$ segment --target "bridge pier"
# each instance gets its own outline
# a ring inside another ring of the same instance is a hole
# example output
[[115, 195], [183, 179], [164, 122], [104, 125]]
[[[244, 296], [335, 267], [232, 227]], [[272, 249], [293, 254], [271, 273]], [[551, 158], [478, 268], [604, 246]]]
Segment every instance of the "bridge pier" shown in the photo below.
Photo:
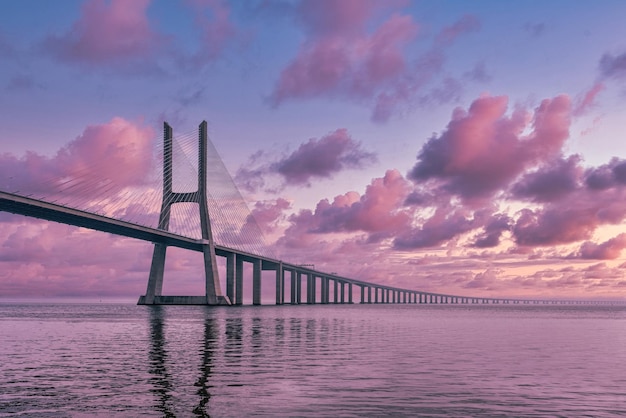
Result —
[[169, 232], [169, 227], [171, 212], [171, 206], [176, 203], [198, 203], [202, 239], [201, 243], [204, 263], [205, 283], [205, 293], [204, 297], [196, 296], [162, 296], [162, 289], [167, 243], [155, 243], [149, 277], [145, 296], [141, 296], [138, 301], [139, 305], [171, 304], [231, 305], [230, 299], [222, 295], [219, 282], [214, 241], [213, 240], [207, 202], [207, 124], [204, 120], [199, 127], [199, 138], [197, 191], [192, 193], [184, 192], [173, 192], [173, 133], [172, 128], [164, 122], [163, 177], [163, 194], [158, 229]]
[[324, 280], [326, 281], [326, 303], [329, 304], [331, 303], [330, 296], [331, 298], [331, 279], [328, 277], [327, 276]]
[[227, 296], [233, 303], [236, 299], [235, 292], [235, 260], [236, 256], [233, 252], [226, 255], [226, 292]]
[[296, 295], [296, 291], [298, 290], [298, 286], [296, 284], [296, 277], [298, 277], [295, 270], [291, 270], [291, 297], [289, 303], [293, 305], [297, 305], [298, 303], [298, 298]]
[[302, 273], [298, 271], [296, 273], [296, 304], [301, 304], [302, 302]]
[[235, 305], [243, 305], [243, 257], [239, 255], [236, 255], [235, 259], [236, 261], [235, 276]]
[[282, 261], [276, 267], [276, 305], [280, 305], [284, 304], [284, 275]]
[[261, 289], [262, 267], [262, 262], [260, 259], [256, 259], [252, 262], [253, 266], [253, 305], [261, 305]]
[[315, 296], [316, 289], [315, 276], [311, 273], [306, 273], [307, 279], [307, 304], [315, 304]]

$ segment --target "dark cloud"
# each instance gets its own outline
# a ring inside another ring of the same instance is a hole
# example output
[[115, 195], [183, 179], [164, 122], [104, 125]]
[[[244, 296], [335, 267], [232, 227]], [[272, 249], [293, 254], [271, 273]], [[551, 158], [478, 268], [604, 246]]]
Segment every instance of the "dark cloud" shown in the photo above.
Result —
[[478, 248], [492, 248], [498, 246], [503, 232], [510, 230], [512, 219], [506, 215], [500, 214], [493, 216], [483, 228], [483, 233], [477, 237], [472, 246]]
[[606, 78], [623, 79], [626, 75], [626, 53], [615, 55], [609, 53], [605, 53], [601, 58], [599, 63], [599, 67], [600, 71], [602, 77]]
[[574, 155], [566, 159], [560, 158], [551, 161], [546, 164], [536, 171], [526, 174], [516, 183], [512, 186], [512, 194], [514, 198], [519, 199], [529, 200], [537, 202], [550, 202], [574, 191], [579, 187], [583, 172], [581, 165], [580, 167], [581, 157]]
[[320, 139], [310, 139], [290, 155], [282, 160], [273, 164], [271, 169], [283, 176], [287, 184], [308, 184], [312, 178], [329, 178], [341, 171], [348, 168], [359, 168], [376, 160], [374, 154], [362, 150], [360, 143], [353, 140], [345, 129], [340, 129]]
[[312, 138], [299, 146], [297, 150], [286, 156], [274, 161], [268, 161], [269, 156], [262, 152], [257, 152], [251, 157], [247, 164], [239, 169], [235, 178], [238, 184], [251, 191], [265, 187], [267, 176], [278, 175], [283, 185], [309, 185], [313, 179], [328, 179], [346, 169], [357, 169], [362, 168], [376, 161], [376, 157], [373, 153], [363, 150], [360, 142], [354, 140], [345, 129], [339, 129], [319, 139]]
[[585, 173], [585, 183], [587, 187], [593, 190], [604, 190], [619, 185], [626, 185], [626, 161], [618, 158], [613, 158], [609, 163], [595, 168], [588, 169]]

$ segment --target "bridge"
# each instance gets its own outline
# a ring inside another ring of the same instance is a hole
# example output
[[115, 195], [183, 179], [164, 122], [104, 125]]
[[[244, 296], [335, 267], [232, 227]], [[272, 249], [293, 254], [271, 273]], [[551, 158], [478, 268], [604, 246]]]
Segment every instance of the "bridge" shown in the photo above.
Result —
[[[353, 304], [357, 298], [359, 303], [408, 304], [604, 304], [624, 303], [613, 301], [530, 299], [466, 296], [437, 293], [387, 286], [316, 270], [310, 265], [295, 264], [232, 247], [216, 244], [213, 234], [207, 195], [207, 166], [208, 138], [206, 121], [199, 126], [198, 148], [197, 189], [192, 192], [175, 192], [173, 182], [174, 162], [174, 141], [172, 128], [164, 122], [163, 149], [163, 189], [158, 227], [151, 227], [15, 193], [0, 191], [0, 210], [8, 212], [95, 230], [154, 243], [153, 256], [145, 295], [140, 296], [137, 304], [148, 305], [243, 305], [245, 263], [252, 264], [252, 305], [261, 305], [262, 271], [275, 271], [275, 304]], [[166, 251], [169, 246], [202, 253], [204, 262], [205, 296], [172, 296], [162, 295]], [[170, 221], [173, 204], [190, 203], [197, 205], [202, 238], [194, 238], [170, 231]], [[226, 294], [222, 293], [217, 265], [217, 256], [226, 260]], [[289, 295], [285, 295], [287, 275], [289, 272], [290, 290]]]

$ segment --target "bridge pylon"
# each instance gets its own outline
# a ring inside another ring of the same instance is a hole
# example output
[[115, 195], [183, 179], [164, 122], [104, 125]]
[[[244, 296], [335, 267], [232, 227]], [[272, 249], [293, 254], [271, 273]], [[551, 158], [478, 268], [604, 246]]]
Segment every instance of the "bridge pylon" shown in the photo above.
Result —
[[178, 193], [172, 191], [173, 167], [173, 132], [171, 126], [164, 121], [163, 174], [163, 196], [159, 220], [158, 229], [169, 231], [171, 206], [176, 203], [197, 203], [199, 207], [200, 222], [202, 238], [201, 242], [204, 261], [205, 283], [205, 296], [162, 296], [162, 290], [167, 244], [163, 243], [155, 243], [146, 293], [139, 298], [138, 305], [188, 304], [201, 305], [231, 305], [230, 299], [222, 294], [219, 279], [216, 258], [215, 246], [212, 233], [207, 200], [207, 124], [204, 120], [199, 126], [198, 185], [198, 192], [186, 192]]

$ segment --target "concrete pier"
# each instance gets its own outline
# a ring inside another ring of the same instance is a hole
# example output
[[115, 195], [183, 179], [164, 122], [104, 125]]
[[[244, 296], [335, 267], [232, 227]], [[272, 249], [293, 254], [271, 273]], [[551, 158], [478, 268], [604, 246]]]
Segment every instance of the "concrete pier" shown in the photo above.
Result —
[[277, 265], [276, 270], [276, 305], [280, 305], [284, 304], [284, 275], [282, 262]]
[[[207, 201], [207, 124], [205, 120], [199, 125], [198, 148], [198, 165], [197, 188], [196, 192], [173, 192], [173, 130], [168, 124], [164, 122], [163, 139], [163, 194], [158, 226], [158, 230], [169, 231], [172, 204], [177, 203], [194, 203], [198, 204], [202, 240], [199, 244], [203, 257], [204, 265], [205, 293], [204, 297], [206, 305], [231, 305], [230, 297], [223, 296], [221, 291], [217, 267], [215, 245], [213, 239]], [[152, 262], [145, 296], [139, 297], [138, 304], [197, 304], [198, 298], [182, 296], [163, 297], [162, 290], [167, 243], [156, 242], [154, 246]]]
[[262, 263], [260, 259], [253, 261], [253, 305], [261, 305], [261, 289], [262, 267]]

